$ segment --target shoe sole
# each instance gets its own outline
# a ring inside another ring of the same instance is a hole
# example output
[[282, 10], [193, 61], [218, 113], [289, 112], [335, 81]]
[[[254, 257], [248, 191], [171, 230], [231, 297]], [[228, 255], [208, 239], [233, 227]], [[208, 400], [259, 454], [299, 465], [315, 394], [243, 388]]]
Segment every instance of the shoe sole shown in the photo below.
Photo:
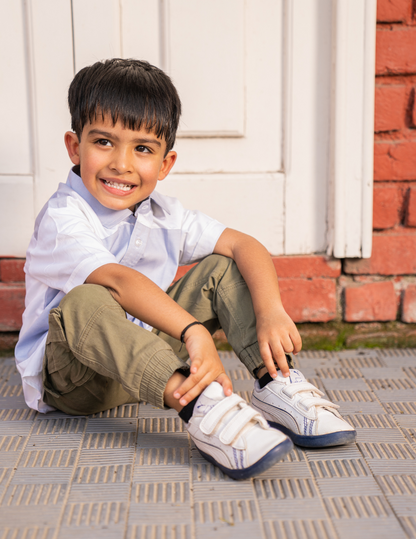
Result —
[[227, 468], [219, 463], [211, 456], [205, 453], [197, 447], [200, 453], [205, 459], [219, 468], [223, 473], [236, 480], [244, 480], [260, 474], [265, 471], [291, 451], [293, 447], [292, 441], [290, 439], [286, 439], [277, 446], [276, 446], [254, 464], [246, 468], [240, 469], [233, 469]]
[[293, 432], [286, 427], [280, 424], [268, 421], [269, 425], [287, 435], [292, 441], [295, 444], [302, 447], [313, 448], [322, 448], [348, 444], [354, 442], [356, 438], [356, 430], [348, 431], [338, 431], [338, 432], [321, 435], [300, 435]]

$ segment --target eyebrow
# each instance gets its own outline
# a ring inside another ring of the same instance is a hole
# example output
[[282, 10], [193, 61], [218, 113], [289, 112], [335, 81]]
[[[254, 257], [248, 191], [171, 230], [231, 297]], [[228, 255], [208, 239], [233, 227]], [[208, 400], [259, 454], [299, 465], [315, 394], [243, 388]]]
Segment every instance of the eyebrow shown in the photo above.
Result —
[[[98, 135], [103, 137], [104, 138], [112, 139], [118, 141], [119, 141], [119, 137], [115, 135], [112, 133], [104, 131], [97, 129], [91, 129], [93, 130], [89, 131], [88, 136], [94, 136]], [[152, 138], [136, 138], [131, 141], [137, 144], [155, 144], [160, 147], [161, 147], [161, 143], [158, 139]]]

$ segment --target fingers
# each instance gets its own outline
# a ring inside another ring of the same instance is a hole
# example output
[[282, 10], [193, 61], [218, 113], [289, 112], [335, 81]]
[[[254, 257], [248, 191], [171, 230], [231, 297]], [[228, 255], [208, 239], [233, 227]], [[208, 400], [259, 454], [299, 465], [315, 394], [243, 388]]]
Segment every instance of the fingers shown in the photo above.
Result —
[[199, 377], [192, 374], [176, 389], [177, 390], [173, 393], [174, 398], [178, 399], [180, 404], [184, 406], [194, 399], [198, 390], [198, 387], [201, 381]]
[[302, 341], [299, 332], [296, 331], [296, 334], [291, 334], [290, 337], [293, 344], [293, 354], [295, 354], [295, 355], [301, 351], [302, 347]]
[[[184, 406], [200, 395], [205, 388], [210, 384], [208, 383], [203, 384], [205, 383], [201, 380], [187, 390], [185, 392], [181, 398], [179, 399], [179, 403], [183, 406]], [[188, 379], [188, 380], [192, 379], [192, 374]]]
[[268, 342], [260, 343], [259, 341], [259, 347], [261, 356], [265, 366], [269, 373], [272, 378], [277, 378], [277, 372], [273, 356]]
[[216, 379], [216, 381], [222, 385], [224, 393], [226, 396], [230, 396], [233, 392], [232, 383], [230, 379], [225, 373], [221, 373]]
[[260, 353], [264, 363], [271, 377], [274, 378], [277, 376], [276, 363], [284, 377], [288, 377], [290, 374], [289, 367], [287, 362], [286, 353], [291, 353], [294, 348], [293, 344], [288, 338], [285, 343], [281, 343], [280, 339], [276, 339], [270, 342], [264, 341], [266, 342], [260, 343], [259, 341]]
[[225, 374], [220, 360], [207, 361], [198, 356], [192, 359], [191, 368], [191, 373], [174, 392], [173, 397], [178, 400], [180, 405], [184, 406], [196, 397], [200, 395], [202, 392], [212, 381], [217, 380], [223, 385], [225, 394], [227, 395], [232, 393], [232, 387], [230, 379]]
[[190, 370], [191, 374], [196, 374], [198, 371], [202, 363], [202, 361], [198, 359], [194, 359], [192, 362]]
[[222, 373], [217, 377], [208, 371], [204, 376], [200, 377], [192, 374], [178, 387], [173, 396], [179, 400], [180, 405], [184, 406], [200, 395], [205, 388], [214, 380], [218, 381], [223, 387], [225, 395], [228, 396], [232, 394], [232, 386], [231, 381], [225, 373]]
[[283, 376], [286, 377], [290, 376], [289, 366], [288, 365], [285, 351], [281, 345], [280, 345], [276, 347], [278, 348], [273, 349], [273, 356]]

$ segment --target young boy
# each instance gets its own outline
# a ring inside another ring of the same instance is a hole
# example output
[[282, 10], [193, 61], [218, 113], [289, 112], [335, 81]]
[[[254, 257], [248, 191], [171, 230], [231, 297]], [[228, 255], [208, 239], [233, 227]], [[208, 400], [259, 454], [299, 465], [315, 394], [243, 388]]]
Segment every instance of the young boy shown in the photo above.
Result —
[[[66, 148], [74, 167], [38, 216], [28, 250], [25, 269], [27, 277], [26, 307], [16, 358], [27, 404], [43, 413], [57, 408], [68, 414], [91, 414], [127, 403], [145, 401], [159, 407], [168, 406], [178, 411], [200, 453], [230, 476], [240, 480], [261, 472], [288, 453], [293, 442], [310, 447], [321, 447], [351, 442], [356, 432], [339, 415], [334, 404], [321, 398], [322, 393], [289, 365], [285, 354], [301, 350], [301, 337], [281, 304], [276, 274], [268, 251], [255, 239], [226, 227], [200, 212], [185, 210], [177, 200], [156, 193], [157, 182], [165, 179], [177, 159], [173, 147], [181, 109], [180, 101], [172, 82], [161, 70], [142, 61], [113, 59], [82, 69], [75, 77], [68, 92], [73, 131], [65, 133]], [[210, 334], [222, 326], [233, 349], [256, 379], [251, 406], [232, 392], [231, 381], [225, 373]], [[171, 287], [177, 267], [201, 261]]]

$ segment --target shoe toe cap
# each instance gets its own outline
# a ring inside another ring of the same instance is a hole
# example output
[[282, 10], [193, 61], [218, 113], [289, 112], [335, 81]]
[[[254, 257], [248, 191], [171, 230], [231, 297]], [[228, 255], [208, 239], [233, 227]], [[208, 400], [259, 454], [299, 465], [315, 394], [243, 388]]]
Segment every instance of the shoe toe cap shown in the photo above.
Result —
[[352, 431], [356, 430], [350, 424], [343, 419], [338, 417], [329, 411], [324, 411], [326, 412], [321, 412], [317, 427], [317, 434], [319, 435], [328, 434], [336, 432]]
[[248, 434], [247, 432], [246, 447], [250, 449], [247, 452], [247, 461], [246, 465], [250, 466], [254, 464], [273, 449], [288, 439], [286, 435], [272, 428], [266, 429], [261, 428], [257, 429], [252, 429]]

